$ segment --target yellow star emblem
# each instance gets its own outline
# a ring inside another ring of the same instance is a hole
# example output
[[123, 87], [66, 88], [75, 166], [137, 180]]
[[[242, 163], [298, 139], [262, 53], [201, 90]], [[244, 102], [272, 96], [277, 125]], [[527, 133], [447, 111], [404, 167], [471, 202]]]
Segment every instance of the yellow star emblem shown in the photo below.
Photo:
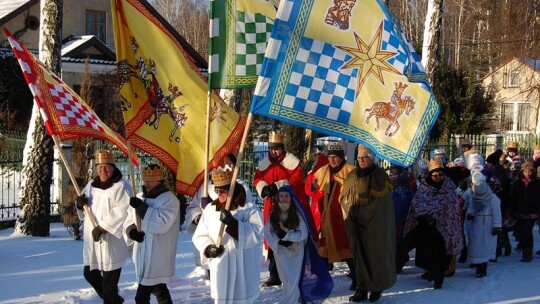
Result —
[[397, 74], [401, 73], [385, 60], [387, 60], [397, 54], [396, 52], [382, 51], [381, 48], [383, 28], [383, 24], [381, 23], [370, 43], [367, 44], [354, 32], [355, 39], [357, 44], [357, 48], [353, 48], [341, 46], [336, 46], [354, 57], [341, 67], [342, 69], [351, 68], [358, 68], [357, 85], [356, 95], [358, 95], [364, 83], [369, 75], [372, 74], [384, 85], [384, 78], [381, 71], [387, 71]]

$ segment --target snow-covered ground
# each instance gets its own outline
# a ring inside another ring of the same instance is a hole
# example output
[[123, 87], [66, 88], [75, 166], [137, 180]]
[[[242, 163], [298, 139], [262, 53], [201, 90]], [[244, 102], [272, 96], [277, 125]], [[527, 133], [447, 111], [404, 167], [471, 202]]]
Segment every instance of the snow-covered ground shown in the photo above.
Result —
[[[82, 242], [71, 239], [65, 228], [60, 224], [51, 224], [51, 236], [46, 238], [22, 236], [9, 229], [0, 231], [0, 304], [15, 303], [102, 303], [99, 298], [82, 277]], [[500, 257], [498, 262], [489, 264], [487, 278], [476, 278], [473, 269], [469, 269], [466, 264], [459, 264], [455, 275], [446, 279], [441, 290], [432, 290], [432, 284], [419, 278], [423, 270], [414, 267], [414, 260], [410, 261], [402, 273], [398, 275], [398, 281], [391, 289], [385, 290], [379, 303], [515, 303], [540, 303], [540, 256], [536, 256], [531, 263], [519, 263], [520, 256], [513, 252], [509, 257]], [[177, 251], [176, 264], [176, 279], [169, 286], [174, 303], [214, 303], [210, 297], [208, 282], [204, 280], [204, 272], [194, 266], [192, 250], [191, 235], [181, 230]], [[338, 262], [332, 273], [335, 284], [332, 294], [324, 303], [348, 303], [350, 279], [346, 275], [348, 270], [345, 264]], [[123, 268], [120, 284], [121, 295], [126, 299], [126, 303], [133, 303], [136, 289], [133, 263], [129, 260]], [[275, 303], [279, 297], [280, 287], [262, 289], [257, 303]], [[261, 264], [252, 266], [261, 268], [261, 281], [268, 277], [267, 266], [261, 259]], [[538, 230], [535, 226], [535, 253], [540, 247]]]

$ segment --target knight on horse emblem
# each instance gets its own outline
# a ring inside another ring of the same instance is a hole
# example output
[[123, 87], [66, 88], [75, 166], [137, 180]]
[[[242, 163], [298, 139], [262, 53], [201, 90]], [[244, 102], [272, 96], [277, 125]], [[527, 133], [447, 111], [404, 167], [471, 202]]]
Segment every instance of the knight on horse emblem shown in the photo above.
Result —
[[375, 115], [376, 124], [375, 131], [379, 131], [379, 118], [387, 119], [389, 123], [384, 134], [390, 137], [396, 134], [400, 127], [398, 120], [404, 112], [407, 116], [414, 109], [415, 103], [411, 96], [402, 97], [403, 92], [409, 86], [400, 82], [398, 83], [394, 83], [395, 88], [389, 102], [376, 102], [370, 108], [366, 109], [364, 113], [367, 113], [366, 124], [369, 124], [370, 118]]

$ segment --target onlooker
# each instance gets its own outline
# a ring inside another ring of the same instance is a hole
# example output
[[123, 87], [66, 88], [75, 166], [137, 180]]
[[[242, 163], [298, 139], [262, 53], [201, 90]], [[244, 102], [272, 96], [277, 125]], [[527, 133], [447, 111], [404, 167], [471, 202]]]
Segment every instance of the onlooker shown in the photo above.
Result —
[[440, 160], [435, 159], [429, 162], [429, 176], [419, 187], [411, 204], [404, 231], [405, 241], [411, 244], [409, 248], [416, 248], [415, 265], [427, 270], [421, 277], [429, 281], [434, 280], [434, 289], [441, 289], [444, 279], [444, 272], [448, 267], [452, 257], [460, 253], [463, 247], [463, 234], [460, 219], [460, 209], [455, 186], [444, 174], [444, 168]]
[[[158, 303], [163, 304], [173, 304], [167, 285], [174, 277], [176, 252], [180, 221], [180, 203], [176, 196], [166, 186], [163, 171], [158, 165], [150, 164], [142, 171], [143, 191], [130, 199], [130, 207], [128, 211], [128, 217], [125, 222], [126, 234], [129, 239], [128, 245], [134, 245], [133, 252], [133, 259], [138, 286], [135, 300], [136, 304], [149, 304], [151, 294], [155, 295]], [[141, 232], [136, 229], [136, 215], [141, 219]]]
[[[278, 193], [278, 188], [285, 185], [290, 185], [293, 189], [305, 212], [308, 217], [308, 227], [312, 236], [316, 236], [316, 232], [315, 225], [309, 204], [304, 191], [304, 182], [302, 168], [300, 164], [300, 160], [292, 154], [285, 151], [284, 138], [282, 134], [274, 131], [269, 134], [268, 144], [269, 148], [268, 155], [259, 162], [254, 174], [253, 183], [260, 197], [264, 199], [263, 214], [264, 223], [266, 223], [272, 206]], [[269, 278], [261, 285], [264, 287], [272, 286], [281, 284], [275, 263], [272, 249], [268, 247], [265, 241], [265, 249], [268, 249], [269, 271]]]
[[[113, 154], [104, 150], [95, 153], [95, 161], [97, 172], [97, 176], [85, 186], [81, 195], [76, 198], [76, 205], [79, 218], [85, 220], [83, 252], [84, 276], [100, 297], [106, 303], [123, 303], [124, 299], [119, 295], [118, 284], [123, 266], [129, 254], [129, 250], [123, 235], [123, 227], [127, 214], [132, 190], [127, 181], [122, 178], [122, 174], [116, 166]], [[86, 204], [94, 215], [98, 226], [92, 227], [89, 215], [83, 211]]]
[[521, 167], [521, 171], [518, 179], [513, 182], [511, 188], [511, 209], [513, 213], [513, 217], [517, 220], [516, 227], [517, 232], [518, 248], [522, 253], [522, 262], [528, 262], [532, 261], [533, 239], [533, 235], [532, 231], [535, 223], [540, 213], [540, 180], [536, 179], [533, 173], [533, 165], [529, 162], [525, 162]]
[[353, 254], [357, 284], [355, 294], [349, 298], [350, 301], [359, 302], [368, 298], [369, 291], [369, 300], [373, 302], [379, 300], [383, 291], [394, 285], [396, 281], [395, 252], [395, 239], [394, 204], [392, 198], [392, 186], [389, 178], [385, 171], [374, 164], [375, 155], [371, 150], [359, 144], [357, 158], [358, 164], [355, 170], [350, 172], [344, 182], [340, 200], [343, 210], [349, 241]]
[[483, 277], [487, 275], [487, 264], [490, 259], [496, 259], [497, 236], [502, 232], [502, 220], [500, 208], [500, 200], [491, 190], [485, 176], [481, 173], [477, 172], [472, 175], [472, 182], [471, 187], [473, 194], [472, 201], [467, 210], [467, 220], [471, 222], [470, 229], [468, 232], [468, 262], [476, 266], [476, 277]]
[[[260, 269], [259, 267], [262, 255], [261, 249], [263, 234], [263, 226], [260, 212], [258, 207], [246, 202], [246, 194], [244, 188], [240, 186], [235, 186], [229, 210], [225, 209], [233, 173], [230, 167], [220, 167], [212, 172], [212, 178], [218, 198], [206, 206], [192, 238], [194, 245], [202, 254], [202, 265], [208, 264], [210, 271], [210, 286], [211, 296], [216, 303], [253, 303], [259, 295]], [[222, 223], [226, 225], [225, 232], [218, 247], [217, 243]]]

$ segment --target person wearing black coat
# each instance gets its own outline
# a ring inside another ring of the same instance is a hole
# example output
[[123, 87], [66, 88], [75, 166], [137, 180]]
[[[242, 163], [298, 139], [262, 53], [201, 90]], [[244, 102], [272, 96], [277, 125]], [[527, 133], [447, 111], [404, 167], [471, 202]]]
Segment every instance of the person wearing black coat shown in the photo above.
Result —
[[519, 178], [512, 183], [511, 190], [511, 206], [512, 216], [517, 220], [516, 229], [517, 237], [519, 241], [518, 248], [522, 253], [522, 257], [521, 262], [528, 262], [532, 261], [533, 240], [533, 229], [535, 222], [538, 218], [540, 213], [540, 180], [537, 180], [534, 175], [533, 165], [529, 162], [525, 162], [521, 167]]

